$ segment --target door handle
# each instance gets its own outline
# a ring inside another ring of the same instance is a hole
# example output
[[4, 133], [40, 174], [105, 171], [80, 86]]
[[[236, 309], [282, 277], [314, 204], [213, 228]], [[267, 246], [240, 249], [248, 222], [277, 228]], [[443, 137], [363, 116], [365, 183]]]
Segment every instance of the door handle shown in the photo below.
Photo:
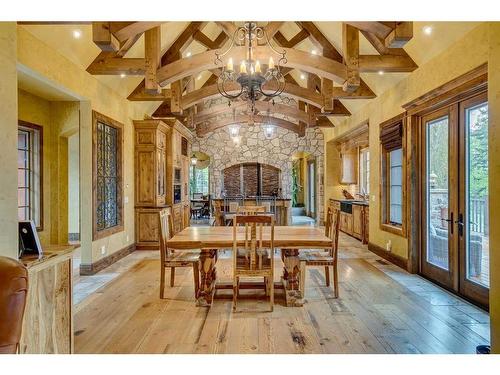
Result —
[[463, 218], [463, 214], [460, 213], [458, 216], [458, 220], [455, 221], [455, 222], [458, 226], [459, 235], [462, 236], [463, 236], [463, 231], [464, 225]]

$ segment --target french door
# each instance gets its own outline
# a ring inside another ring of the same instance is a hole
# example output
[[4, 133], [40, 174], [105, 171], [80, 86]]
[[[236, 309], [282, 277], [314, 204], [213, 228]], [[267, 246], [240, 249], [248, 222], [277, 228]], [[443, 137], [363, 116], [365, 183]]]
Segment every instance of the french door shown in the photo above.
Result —
[[421, 117], [420, 137], [421, 141], [421, 199], [422, 203], [420, 273], [449, 289], [484, 306], [488, 306], [489, 276], [489, 232], [488, 209], [488, 107], [486, 94], [481, 94], [451, 105]]

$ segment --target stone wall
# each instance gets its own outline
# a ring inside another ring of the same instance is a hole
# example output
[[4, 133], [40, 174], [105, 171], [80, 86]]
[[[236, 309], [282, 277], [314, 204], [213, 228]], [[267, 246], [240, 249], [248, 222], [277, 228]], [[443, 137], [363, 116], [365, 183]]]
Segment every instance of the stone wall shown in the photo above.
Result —
[[319, 128], [307, 129], [304, 137], [300, 137], [294, 132], [278, 127], [273, 139], [265, 139], [261, 125], [242, 125], [240, 131], [241, 141], [238, 145], [231, 139], [227, 127], [208, 133], [204, 138], [196, 138], [193, 143], [192, 151], [199, 151], [208, 154], [211, 160], [209, 168], [211, 194], [215, 197], [220, 197], [223, 186], [223, 170], [230, 166], [245, 162], [256, 162], [271, 165], [281, 170], [281, 185], [283, 198], [291, 198], [291, 185], [292, 157], [295, 153], [303, 151], [312, 154], [316, 159], [317, 171], [316, 176], [317, 196], [317, 206], [321, 222], [323, 217], [324, 171], [324, 140], [323, 133]]

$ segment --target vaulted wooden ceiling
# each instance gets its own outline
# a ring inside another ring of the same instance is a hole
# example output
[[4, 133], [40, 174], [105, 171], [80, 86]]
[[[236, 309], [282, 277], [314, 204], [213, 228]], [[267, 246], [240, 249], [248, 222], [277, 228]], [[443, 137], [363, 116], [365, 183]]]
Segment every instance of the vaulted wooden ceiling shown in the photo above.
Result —
[[[184, 24], [184, 29], [175, 34], [165, 35], [165, 24], [161, 22], [92, 22], [92, 40], [101, 51], [87, 67], [89, 73], [102, 76], [111, 75], [144, 76], [143, 80], [128, 95], [128, 100], [154, 103], [158, 101], [157, 109], [152, 113], [152, 117], [168, 117], [175, 116], [200, 135], [232, 120], [232, 112], [235, 108], [240, 119], [258, 122], [270, 107], [270, 101], [263, 100], [256, 104], [255, 113], [249, 113], [248, 108], [240, 102], [234, 103], [230, 109], [218, 92], [216, 82], [220, 69], [214, 65], [214, 50], [226, 47], [237, 24], [230, 22], [192, 22]], [[376, 96], [374, 90], [361, 78], [368, 72], [411, 72], [418, 66], [401, 47], [413, 37], [413, 22], [350, 22], [341, 24], [341, 41], [334, 41], [337, 47], [333, 44], [330, 33], [320, 23], [306, 22], [261, 22], [275, 45], [286, 49], [288, 62], [283, 69], [286, 79], [285, 91], [272, 107], [271, 111], [278, 122], [300, 134], [308, 127], [319, 126], [333, 126], [329, 119], [349, 116], [349, 101], [363, 102]], [[266, 61], [270, 53], [269, 48], [258, 46], [255, 53]], [[242, 50], [237, 47], [230, 53], [237, 62]], [[174, 37], [173, 43], [161, 41], [166, 39]], [[367, 50], [368, 41], [371, 51]], [[138, 46], [142, 52], [137, 53]]]
[[[268, 35], [276, 45], [286, 50], [288, 61], [283, 71], [286, 75], [286, 83], [282, 102], [272, 105], [265, 99], [256, 104], [255, 113], [249, 113], [247, 107], [240, 102], [229, 107], [226, 100], [216, 100], [220, 97], [216, 83], [220, 70], [214, 63], [214, 50], [223, 48], [237, 27], [234, 22], [216, 22], [219, 31], [213, 40], [202, 31], [207, 22], [190, 22], [166, 51], [161, 51], [161, 25], [157, 22], [92, 22], [93, 41], [102, 51], [88, 67], [87, 72], [96, 75], [144, 75], [144, 79], [127, 98], [133, 101], [157, 101], [162, 102], [151, 117], [176, 117], [200, 136], [234, 121], [233, 111], [238, 110], [238, 121], [261, 122], [266, 117], [261, 115], [270, 109], [274, 123], [303, 135], [306, 127], [323, 126], [333, 126], [326, 116], [349, 116], [350, 113], [340, 100], [371, 99], [376, 95], [360, 77], [361, 72], [411, 72], [418, 66], [402, 48], [413, 36], [413, 22], [347, 22], [342, 24], [342, 51], [336, 49], [313, 22], [296, 22], [299, 30], [292, 38], [286, 38], [280, 30], [285, 22], [268, 22], [264, 26]], [[126, 53], [144, 34], [144, 58], [126, 58]], [[360, 32], [373, 46], [379, 55], [360, 55], [359, 40]], [[194, 39], [206, 49], [196, 54], [183, 57], [182, 53]], [[294, 69], [307, 73], [307, 87], [299, 85], [291, 73]], [[307, 39], [317, 48], [315, 53], [293, 48]], [[256, 46], [255, 51], [256, 58], [265, 61], [270, 52], [265, 46]], [[230, 54], [236, 62], [245, 56], [244, 47], [234, 47]], [[196, 89], [194, 83], [199, 74], [207, 71], [211, 73], [204, 84]]]

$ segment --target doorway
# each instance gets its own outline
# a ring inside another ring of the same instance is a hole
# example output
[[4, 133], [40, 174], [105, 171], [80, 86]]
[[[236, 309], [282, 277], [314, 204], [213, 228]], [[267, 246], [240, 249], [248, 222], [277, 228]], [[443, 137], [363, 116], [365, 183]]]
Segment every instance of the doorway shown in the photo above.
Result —
[[489, 277], [488, 167], [488, 106], [486, 92], [455, 103], [426, 115], [420, 118], [421, 192], [422, 211], [421, 222], [420, 273], [424, 276], [453, 291], [485, 307], [488, 307]]

